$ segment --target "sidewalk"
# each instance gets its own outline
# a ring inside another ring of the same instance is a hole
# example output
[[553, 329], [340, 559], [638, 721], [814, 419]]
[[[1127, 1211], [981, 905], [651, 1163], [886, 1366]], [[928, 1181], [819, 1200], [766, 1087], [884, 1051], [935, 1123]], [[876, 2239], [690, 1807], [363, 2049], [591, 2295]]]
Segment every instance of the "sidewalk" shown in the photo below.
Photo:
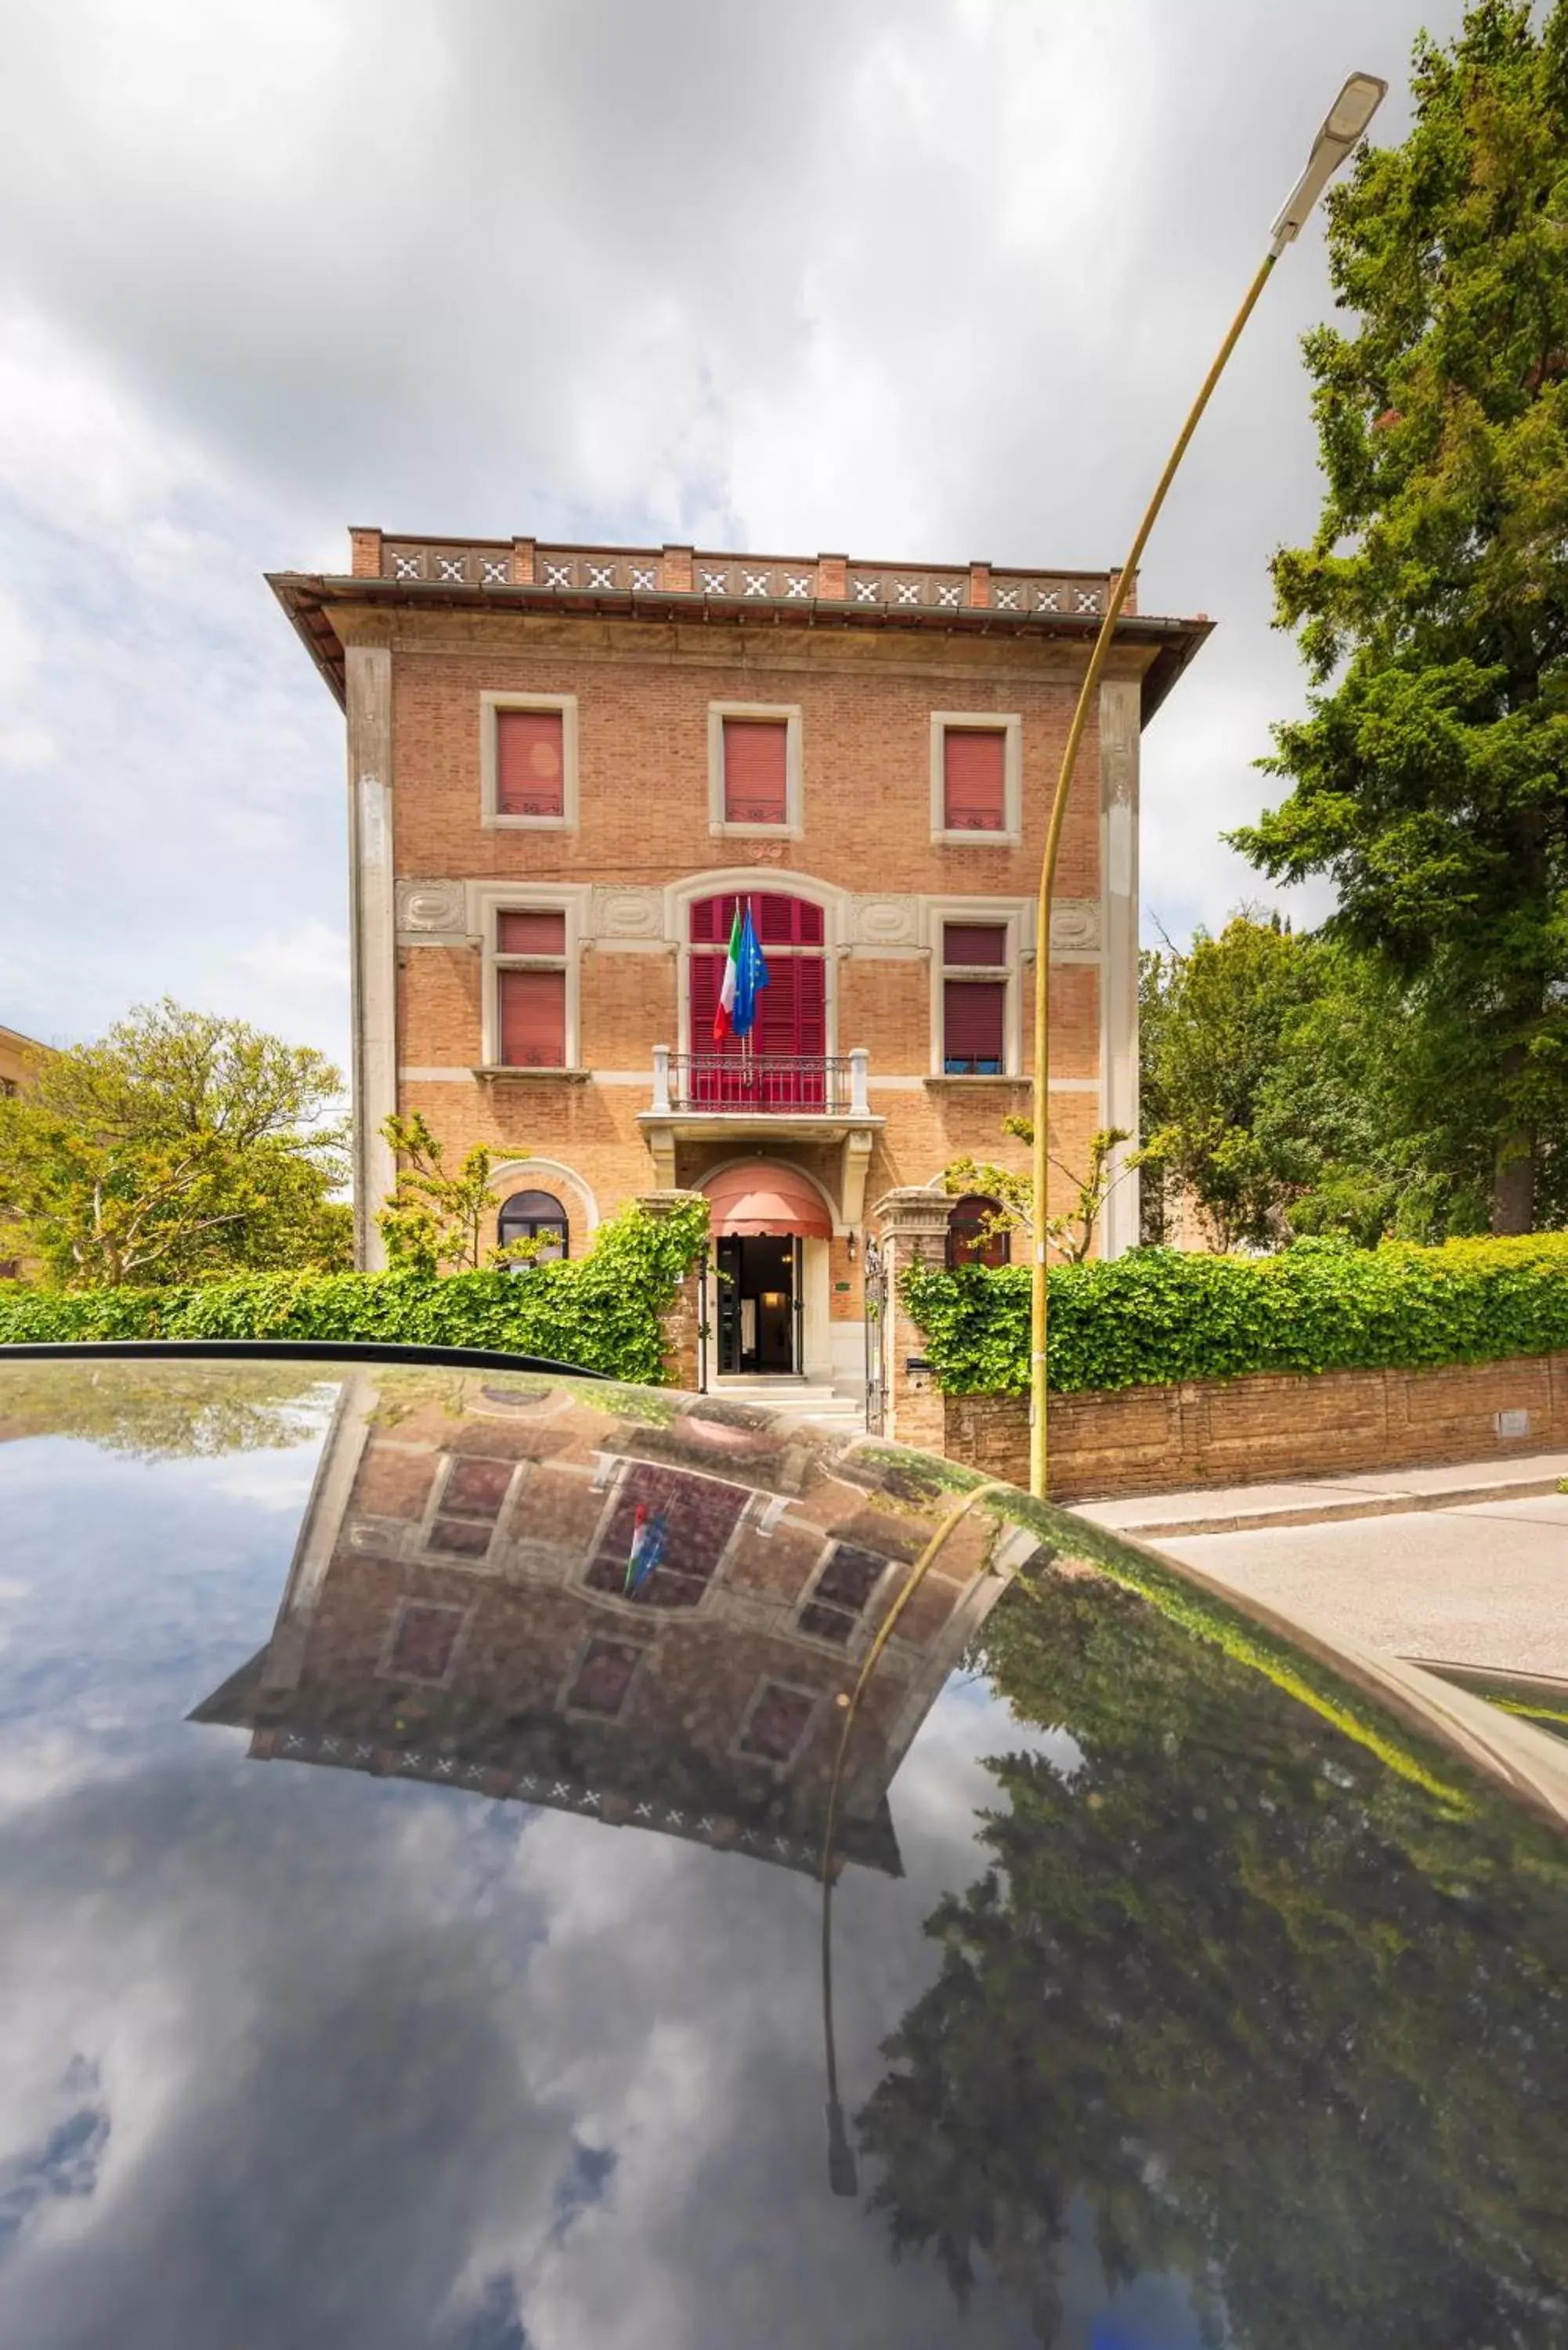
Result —
[[1568, 1452], [1551, 1452], [1480, 1462], [1401, 1469], [1309, 1481], [1237, 1486], [1073, 1503], [1075, 1513], [1106, 1528], [1146, 1539], [1237, 1533], [1465, 1507], [1557, 1493], [1568, 1474]]
[[1238, 1591], [1350, 1639], [1413, 1661], [1461, 1667], [1491, 1678], [1530, 1675], [1568, 1689], [1568, 1496], [1556, 1489], [1568, 1471], [1568, 1455], [1550, 1454], [1366, 1476], [1085, 1504], [1081, 1514], [1139, 1538]]

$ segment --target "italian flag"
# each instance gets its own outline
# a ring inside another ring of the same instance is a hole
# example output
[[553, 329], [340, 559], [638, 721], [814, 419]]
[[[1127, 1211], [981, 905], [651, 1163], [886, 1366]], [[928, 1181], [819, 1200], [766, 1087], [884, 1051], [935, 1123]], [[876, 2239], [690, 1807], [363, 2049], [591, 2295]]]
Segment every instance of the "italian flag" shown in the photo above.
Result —
[[757, 990], [768, 984], [768, 973], [753, 926], [749, 904], [743, 913], [737, 900], [712, 1032], [715, 1043], [722, 1043], [729, 1035], [743, 1039], [754, 1025]]

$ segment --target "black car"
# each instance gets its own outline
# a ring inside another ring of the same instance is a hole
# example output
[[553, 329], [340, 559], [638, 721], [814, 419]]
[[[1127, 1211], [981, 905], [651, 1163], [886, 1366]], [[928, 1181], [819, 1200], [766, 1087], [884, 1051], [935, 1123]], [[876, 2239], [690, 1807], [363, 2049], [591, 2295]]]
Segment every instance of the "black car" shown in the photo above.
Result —
[[0, 2342], [17, 2350], [735, 2350], [741, 2345], [1120, 2350], [1536, 2350], [1568, 2342], [1568, 1746], [1417, 1670], [1328, 1648], [1107, 1533], [940, 1461], [714, 1399], [452, 1362], [119, 1360], [88, 1348], [70, 1359], [0, 1361]]

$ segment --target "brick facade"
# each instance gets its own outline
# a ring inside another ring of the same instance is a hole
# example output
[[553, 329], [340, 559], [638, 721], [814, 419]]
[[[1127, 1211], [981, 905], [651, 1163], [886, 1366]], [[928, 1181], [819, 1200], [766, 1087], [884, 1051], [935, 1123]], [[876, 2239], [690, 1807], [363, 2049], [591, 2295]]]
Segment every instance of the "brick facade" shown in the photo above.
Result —
[[[868, 1201], [933, 1179], [966, 1152], [1023, 1167], [1026, 1149], [1001, 1131], [1004, 1116], [1028, 1110], [1035, 889], [1050, 796], [1106, 578], [1034, 581], [978, 565], [909, 582], [828, 556], [791, 571], [781, 558], [707, 557], [690, 550], [549, 550], [527, 541], [410, 543], [356, 530], [349, 575], [273, 583], [348, 713], [355, 972], [357, 1166], [362, 1262], [378, 1261], [371, 1213], [393, 1171], [378, 1129], [389, 1109], [418, 1110], [453, 1155], [483, 1142], [503, 1161], [497, 1190], [544, 1189], [562, 1200], [576, 1253], [596, 1223], [645, 1191], [694, 1186], [737, 1159], [802, 1167], [822, 1192], [833, 1239], [806, 1242], [805, 1370], [836, 1373], [853, 1362], [862, 1306], [856, 1260]], [[1205, 631], [1197, 623], [1123, 620], [1084, 746], [1058, 867], [1052, 958], [1054, 1152], [1075, 1166], [1095, 1127], [1136, 1110], [1136, 832], [1137, 730]], [[853, 1116], [653, 1116], [655, 1051], [701, 1049], [686, 1008], [691, 900], [724, 892], [797, 895], [822, 908], [826, 1055], [865, 1054], [865, 1091]], [[530, 901], [561, 909], [568, 930], [567, 1072], [504, 1066], [496, 1010], [498, 916]], [[943, 1066], [943, 917], [1007, 924], [1005, 1076], [948, 1075]], [[487, 731], [508, 696], [559, 697], [576, 765], [562, 822], [498, 822], [486, 802]], [[791, 712], [799, 781], [794, 823], [763, 831], [714, 823], [716, 706]], [[973, 843], [940, 837], [939, 712], [1017, 721], [1017, 824]], [[1136, 1180], [1122, 1185], [1113, 1249], [1136, 1235]]]

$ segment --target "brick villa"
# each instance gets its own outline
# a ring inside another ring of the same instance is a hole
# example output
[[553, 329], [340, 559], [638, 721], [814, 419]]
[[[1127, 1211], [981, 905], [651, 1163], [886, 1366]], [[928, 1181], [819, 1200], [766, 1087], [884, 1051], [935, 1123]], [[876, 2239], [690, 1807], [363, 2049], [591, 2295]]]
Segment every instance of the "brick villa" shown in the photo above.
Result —
[[[1026, 1164], [1002, 1119], [1027, 1109], [1035, 890], [1047, 805], [1081, 671], [1105, 606], [1107, 575], [763, 556], [407, 537], [356, 529], [348, 575], [275, 575], [270, 583], [348, 717], [356, 1195], [360, 1263], [380, 1262], [373, 1213], [394, 1175], [379, 1128], [392, 1109], [419, 1110], [454, 1154], [482, 1141], [497, 1154], [497, 1236], [535, 1232], [575, 1254], [626, 1198], [679, 1185], [708, 1193], [720, 1265], [719, 1372], [801, 1376], [852, 1389], [862, 1360], [860, 1275], [876, 1201], [894, 1188], [929, 1185], [961, 1154]], [[1137, 810], [1140, 733], [1208, 633], [1207, 620], [1124, 617], [1085, 745], [1064, 840], [1053, 926], [1053, 1152], [1073, 1169], [1097, 1126], [1137, 1127]], [[750, 1055], [712, 1043], [712, 1014], [736, 900], [751, 904], [771, 972]], [[1136, 1176], [1108, 1203], [1100, 1245], [1114, 1255], [1137, 1237]]]

